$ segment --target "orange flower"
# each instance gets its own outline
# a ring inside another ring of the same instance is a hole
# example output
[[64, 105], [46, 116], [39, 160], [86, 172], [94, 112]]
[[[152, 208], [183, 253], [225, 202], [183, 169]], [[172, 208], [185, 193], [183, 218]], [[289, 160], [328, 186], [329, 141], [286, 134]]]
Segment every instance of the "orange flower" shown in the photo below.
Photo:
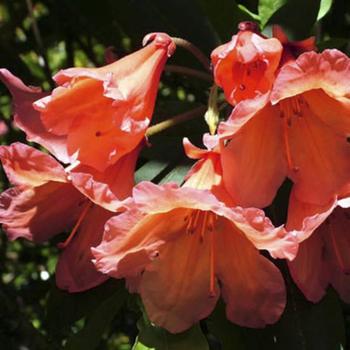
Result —
[[277, 76], [271, 92], [251, 100], [243, 101], [236, 106], [227, 122], [220, 125], [219, 132], [222, 141], [221, 146], [224, 183], [227, 189], [240, 205], [264, 207], [270, 204], [278, 188], [287, 175], [294, 183], [295, 196], [301, 201], [323, 205], [340, 193], [340, 190], [350, 181], [350, 145], [347, 140], [350, 130], [350, 84], [350, 59], [338, 50], [326, 50], [322, 53], [308, 52], [302, 54], [294, 61], [284, 65]]
[[333, 200], [322, 206], [301, 202], [292, 194], [290, 200], [287, 228], [293, 230], [299, 242], [301, 242], [297, 256], [289, 265], [290, 272], [295, 282], [304, 294], [306, 298], [313, 302], [318, 302], [325, 294], [329, 283], [336, 289], [343, 300], [348, 303], [350, 302], [350, 257], [349, 252], [350, 246], [349, 221], [350, 217], [349, 204], [350, 196], [340, 200]]
[[218, 47], [212, 52], [211, 57], [214, 70], [214, 75], [216, 84], [223, 88], [227, 101], [234, 105], [242, 100], [255, 97], [270, 90], [280, 61], [282, 50], [282, 45], [276, 38], [266, 39], [261, 35], [248, 30], [242, 30], [232, 37], [231, 41]]
[[182, 188], [172, 183], [160, 186], [147, 182], [139, 183], [133, 190], [134, 202], [127, 211], [109, 220], [106, 225], [103, 240], [99, 246], [92, 249], [97, 270], [116, 278], [125, 278], [132, 283], [132, 288], [140, 293], [147, 312], [152, 322], [173, 332], [181, 332], [211, 313], [219, 297], [220, 289], [227, 306], [227, 315], [230, 320], [244, 326], [261, 327], [274, 322], [280, 317], [285, 305], [285, 289], [282, 277], [278, 269], [267, 259], [259, 254], [258, 249], [266, 249], [275, 257], [293, 258], [296, 252], [296, 246], [294, 238], [286, 233], [283, 228], [274, 228], [261, 210], [252, 208], [230, 207], [218, 199], [221, 193], [214, 190], [219, 188], [221, 183], [219, 154], [214, 150], [203, 151], [194, 147], [186, 140], [186, 149], [193, 158], [201, 158], [191, 171]]
[[[127, 175], [131, 180], [136, 160], [135, 154], [126, 156], [109, 169], [109, 173], [104, 177], [100, 174], [84, 174], [82, 168], [78, 167], [69, 173], [52, 157], [33, 148], [20, 143], [15, 143], [10, 146], [0, 146], [0, 157], [4, 168], [11, 183], [16, 186], [7, 190], [0, 195], [0, 222], [11, 241], [20, 237], [39, 242], [43, 242], [58, 234], [71, 229], [69, 237], [59, 246], [64, 249], [60, 256], [56, 270], [56, 280], [58, 287], [74, 292], [82, 291], [93, 287], [105, 281], [106, 277], [96, 271], [91, 261], [90, 247], [95, 246], [99, 243], [102, 237], [104, 224], [114, 213], [98, 205], [102, 205], [115, 212], [127, 204], [127, 200], [123, 201], [130, 193], [133, 185], [130, 181], [122, 182]], [[111, 178], [112, 173], [119, 175]], [[71, 176], [76, 187], [72, 185]], [[84, 180], [87, 175], [88, 181]]]
[[[0, 77], [7, 85], [14, 96], [17, 118], [20, 125], [27, 132], [30, 139], [40, 143], [54, 153], [62, 162], [69, 162], [76, 158], [83, 164], [93, 167], [99, 171], [103, 171], [137, 146], [143, 138], [152, 117], [160, 76], [167, 59], [172, 55], [175, 49], [175, 45], [169, 36], [163, 33], [153, 33], [146, 36], [144, 40], [145, 47], [115, 62], [100, 68], [72, 68], [61, 71], [55, 75], [54, 79], [59, 86], [49, 95], [35, 101], [33, 105], [36, 111], [32, 107], [33, 97], [39, 98], [43, 96], [40, 90], [26, 87], [21, 81], [5, 70], [0, 70]], [[57, 152], [57, 144], [64, 149]]]

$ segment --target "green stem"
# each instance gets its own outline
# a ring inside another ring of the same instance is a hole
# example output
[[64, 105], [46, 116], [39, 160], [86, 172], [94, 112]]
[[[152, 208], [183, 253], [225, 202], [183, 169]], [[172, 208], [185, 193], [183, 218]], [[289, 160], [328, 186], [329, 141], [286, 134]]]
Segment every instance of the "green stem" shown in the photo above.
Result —
[[199, 116], [203, 116], [206, 110], [206, 106], [200, 106], [192, 110], [175, 116], [171, 118], [159, 123], [152, 126], [147, 129], [146, 135], [149, 137], [159, 133], [167, 129], [179, 124], [195, 118]]

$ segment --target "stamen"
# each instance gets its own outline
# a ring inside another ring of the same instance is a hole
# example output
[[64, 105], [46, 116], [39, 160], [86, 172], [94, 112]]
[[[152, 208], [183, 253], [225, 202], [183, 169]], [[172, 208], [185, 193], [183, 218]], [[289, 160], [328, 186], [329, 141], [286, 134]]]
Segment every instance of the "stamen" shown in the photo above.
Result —
[[207, 222], [208, 212], [206, 211], [203, 215], [203, 216], [200, 227], [199, 231], [200, 235], [200, 240], [203, 241], [204, 239], [204, 235], [206, 231], [207, 227]]
[[85, 206], [80, 215], [76, 223], [67, 239], [63, 242], [58, 243], [58, 248], [63, 249], [71, 242], [77, 231], [81, 223], [85, 217], [89, 209], [92, 205], [92, 202], [88, 201]]
[[302, 112], [300, 104], [298, 98], [289, 98], [280, 102], [280, 116], [283, 120], [283, 137], [285, 148], [286, 155], [287, 159], [288, 168], [293, 171], [298, 171], [300, 167], [298, 167], [293, 164], [293, 160], [291, 154], [291, 150], [289, 142], [288, 131], [292, 126], [292, 117], [295, 115], [302, 116]]

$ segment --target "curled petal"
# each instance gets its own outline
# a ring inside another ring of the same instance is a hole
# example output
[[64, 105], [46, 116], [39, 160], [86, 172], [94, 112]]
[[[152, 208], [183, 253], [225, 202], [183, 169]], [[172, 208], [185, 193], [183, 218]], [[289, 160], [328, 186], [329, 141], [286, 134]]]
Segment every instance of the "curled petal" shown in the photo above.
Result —
[[337, 204], [337, 201], [334, 199], [330, 200], [328, 204], [323, 205], [319, 205], [300, 201], [293, 190], [290, 195], [288, 211], [288, 217], [286, 227], [289, 231], [295, 230], [294, 233], [298, 241], [301, 242], [309, 238], [316, 229], [325, 222], [325, 221], [333, 211]]
[[91, 167], [84, 165], [80, 165], [74, 169], [70, 174], [70, 177], [74, 186], [95, 203], [111, 211], [116, 211], [127, 203], [124, 200], [132, 194], [132, 189], [134, 185], [134, 172], [136, 161], [140, 151], [141, 147], [137, 147], [133, 151], [119, 159], [116, 163], [108, 167], [104, 172], [100, 172]]
[[297, 58], [294, 62], [284, 65], [281, 69], [276, 79], [271, 96], [271, 100], [273, 104], [277, 103], [283, 99], [301, 94], [307, 91], [321, 89], [330, 96], [336, 98], [350, 97], [350, 88], [348, 82], [350, 78], [350, 59], [343, 53], [335, 49], [328, 49], [319, 54], [313, 51], [304, 53]]
[[46, 241], [55, 235], [71, 228], [78, 216], [84, 201], [81, 194], [72, 186], [69, 184], [54, 182], [49, 182], [41, 186], [32, 188], [24, 187], [19, 187], [11, 188], [4, 192], [0, 196], [0, 222], [8, 236], [11, 240], [23, 237], [38, 242]]
[[66, 174], [63, 167], [53, 158], [49, 155], [37, 150], [34, 148], [18, 142], [17, 142], [7, 146], [0, 146], [0, 158], [7, 176], [12, 184], [16, 185], [39, 186], [49, 181], [67, 182]]
[[5, 69], [0, 69], [0, 79], [7, 87], [11, 93], [13, 98], [13, 108], [14, 120], [17, 126], [26, 133], [28, 141], [32, 141], [40, 144], [46, 148], [62, 162], [67, 163], [74, 160], [73, 158], [68, 156], [66, 146], [66, 138], [52, 134], [45, 128], [40, 118], [40, 114], [32, 107], [34, 101], [42, 98], [47, 94], [42, 92], [40, 88], [31, 87], [27, 87], [21, 80]]

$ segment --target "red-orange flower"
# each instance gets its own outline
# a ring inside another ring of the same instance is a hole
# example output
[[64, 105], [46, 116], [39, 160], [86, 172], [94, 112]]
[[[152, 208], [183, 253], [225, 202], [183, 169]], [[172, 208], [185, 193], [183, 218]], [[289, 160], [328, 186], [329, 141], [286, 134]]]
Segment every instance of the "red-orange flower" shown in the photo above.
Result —
[[294, 183], [295, 196], [301, 201], [323, 205], [336, 196], [350, 180], [350, 145], [347, 140], [350, 130], [350, 86], [348, 82], [350, 78], [350, 59], [338, 50], [326, 50], [320, 54], [313, 52], [302, 53], [296, 60], [283, 66], [276, 78], [271, 94], [266, 94], [254, 99], [243, 101], [236, 106], [227, 122], [220, 125], [219, 132], [222, 139], [222, 155], [223, 175], [226, 188], [240, 205], [263, 207], [270, 204], [279, 186], [287, 175]]
[[220, 183], [220, 162], [217, 151], [203, 151], [192, 146], [186, 140], [186, 148], [194, 158], [202, 158], [193, 168], [182, 188], [172, 183], [160, 186], [147, 182], [141, 183], [134, 188], [133, 193], [134, 204], [127, 211], [107, 222], [102, 243], [92, 250], [96, 259], [95, 263], [98, 270], [116, 278], [126, 278], [133, 281], [133, 287], [140, 293], [147, 312], [152, 322], [173, 332], [181, 332], [211, 313], [219, 297], [220, 289], [227, 306], [227, 315], [230, 320], [243, 326], [260, 327], [275, 322], [281, 314], [285, 305], [285, 288], [281, 274], [271, 262], [260, 254], [257, 249], [266, 249], [275, 257], [294, 258], [296, 247], [293, 237], [286, 234], [283, 228], [274, 228], [261, 210], [252, 208], [230, 207], [218, 199], [219, 191], [215, 195], [207, 188], [217, 188]]
[[265, 93], [270, 90], [280, 61], [282, 50], [282, 46], [278, 39], [273, 38], [267, 39], [258, 34], [252, 32], [248, 30], [242, 30], [232, 37], [231, 41], [218, 47], [212, 52], [211, 57], [214, 70], [214, 75], [216, 84], [223, 88], [227, 101], [234, 105], [242, 100], [254, 97]]
[[287, 227], [290, 230], [295, 230], [295, 234], [300, 244], [297, 256], [292, 262], [289, 262], [289, 267], [292, 277], [307, 299], [314, 302], [318, 302], [325, 295], [328, 285], [331, 284], [338, 292], [342, 299], [346, 302], [350, 302], [350, 257], [349, 253], [350, 247], [350, 239], [349, 228], [350, 212], [348, 208], [349, 204], [349, 197], [339, 200], [333, 200], [323, 206], [319, 206], [299, 201], [292, 192], [290, 200]]
[[[137, 146], [144, 137], [147, 128], [152, 117], [160, 76], [167, 59], [172, 55], [175, 49], [175, 45], [169, 36], [163, 33], [153, 33], [146, 36], [144, 40], [145, 47], [115, 62], [100, 68], [72, 68], [60, 71], [53, 77], [59, 86], [48, 96], [39, 99], [43, 95], [40, 90], [26, 87], [22, 82], [5, 70], [0, 70], [0, 77], [8, 86], [15, 98], [15, 105], [19, 116], [17, 121], [28, 134], [30, 139], [40, 143], [51, 151], [63, 161], [68, 162], [75, 158], [85, 165], [91, 166], [99, 171], [103, 171]], [[35, 95], [38, 100], [34, 102], [34, 111], [31, 104]], [[57, 146], [64, 147], [58, 151]]]
[[[0, 157], [9, 180], [15, 186], [7, 190], [0, 195], [0, 222], [8, 236], [12, 240], [21, 237], [38, 242], [46, 241], [55, 235], [67, 230], [71, 230], [69, 237], [61, 246], [64, 250], [60, 256], [56, 270], [56, 280], [58, 287], [74, 292], [85, 290], [93, 287], [105, 281], [106, 277], [96, 271], [91, 261], [90, 247], [95, 246], [99, 243], [102, 237], [104, 224], [114, 213], [100, 206], [116, 211], [128, 202], [123, 200], [130, 194], [133, 184], [123, 176], [132, 178], [136, 158], [134, 154], [126, 156], [131, 160], [124, 160], [123, 166], [117, 162], [109, 171], [114, 174], [120, 174], [112, 179], [108, 173], [105, 177], [86, 174], [78, 167], [69, 173], [52, 157], [33, 148], [20, 143], [15, 143], [10, 146], [0, 146]], [[77, 187], [72, 186], [71, 177]], [[83, 177], [88, 175], [88, 181]], [[126, 165], [128, 169], [123, 169]]]

